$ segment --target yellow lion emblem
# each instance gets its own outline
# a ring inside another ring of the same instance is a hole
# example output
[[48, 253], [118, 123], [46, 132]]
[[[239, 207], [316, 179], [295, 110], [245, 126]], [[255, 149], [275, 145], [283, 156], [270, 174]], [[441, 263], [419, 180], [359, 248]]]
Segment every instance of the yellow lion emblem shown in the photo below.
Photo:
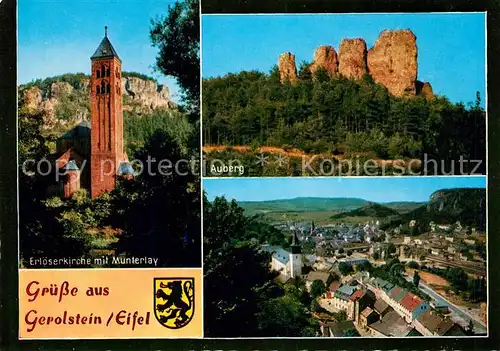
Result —
[[194, 278], [154, 278], [154, 285], [155, 292], [154, 303], [155, 316], [159, 323], [168, 328], [173, 329], [178, 329], [184, 327], [192, 320], [194, 313]]

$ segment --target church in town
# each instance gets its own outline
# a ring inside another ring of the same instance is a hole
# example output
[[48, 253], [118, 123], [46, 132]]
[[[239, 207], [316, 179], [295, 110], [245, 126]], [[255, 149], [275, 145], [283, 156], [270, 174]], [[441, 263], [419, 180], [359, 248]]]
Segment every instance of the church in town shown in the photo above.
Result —
[[56, 166], [64, 176], [60, 181], [59, 190], [62, 197], [69, 198], [82, 187], [88, 190], [93, 199], [106, 191], [111, 191], [115, 186], [118, 177], [129, 179], [135, 174], [124, 150], [122, 94], [121, 87], [121, 60], [108, 38], [106, 26], [105, 35], [97, 49], [91, 57], [90, 100], [90, 124], [87, 120], [79, 124], [59, 138], [56, 143]]
[[291, 244], [289, 248], [285, 249], [281, 247], [268, 245], [262, 247], [263, 250], [271, 253], [271, 269], [278, 271], [280, 274], [279, 279], [284, 282], [290, 279], [301, 277], [303, 268], [302, 253], [299, 239], [296, 231], [293, 232]]

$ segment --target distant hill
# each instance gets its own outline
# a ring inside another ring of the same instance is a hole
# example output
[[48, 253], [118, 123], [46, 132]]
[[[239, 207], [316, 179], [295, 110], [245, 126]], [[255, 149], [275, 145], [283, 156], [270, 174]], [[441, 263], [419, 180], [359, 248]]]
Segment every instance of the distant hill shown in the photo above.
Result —
[[330, 211], [334, 212], [345, 211], [350, 211], [363, 206], [369, 202], [358, 198], [330, 198], [308, 197], [301, 197], [299, 198], [278, 200], [262, 201], [249, 201], [239, 202], [240, 206], [244, 208], [247, 214], [251, 214], [273, 212], [319, 212]]
[[341, 213], [331, 216], [331, 219], [339, 219], [349, 217], [364, 217], [381, 218], [385, 218], [391, 216], [396, 216], [400, 214], [399, 212], [386, 206], [371, 202], [366, 205], [360, 208], [347, 212]]
[[[263, 201], [247, 201], [239, 202], [240, 206], [244, 208], [247, 214], [252, 215], [252, 214], [276, 212], [298, 212], [302, 213], [307, 212], [348, 212], [360, 209], [371, 204], [373, 211], [376, 204], [366, 200], [358, 198], [332, 198], [310, 197], [297, 197], [299, 198]], [[388, 203], [378, 204], [379, 213], [382, 217], [384, 213], [388, 215], [400, 214], [409, 212], [421, 206], [424, 203], [412, 202], [390, 202]], [[385, 212], [382, 213], [381, 207], [385, 208]], [[367, 207], [367, 213], [371, 211]]]
[[244, 208], [247, 215], [263, 214], [272, 220], [278, 218], [285, 213], [289, 213], [294, 220], [307, 219], [324, 222], [341, 219], [351, 221], [358, 219], [364, 221], [370, 218], [377, 218], [384, 219], [382, 229], [394, 228], [402, 224], [408, 224], [411, 220], [415, 220], [427, 227], [431, 221], [440, 224], [451, 224], [459, 221], [464, 226], [470, 226], [484, 231], [486, 223], [486, 190], [481, 188], [460, 188], [458, 189], [445, 189], [434, 192], [430, 197], [428, 202], [423, 203], [417, 202], [399, 202], [375, 203], [359, 198], [336, 198], [302, 197], [297, 198], [265, 201], [247, 201], [239, 202], [240, 206]]
[[445, 189], [434, 192], [431, 196], [428, 203], [410, 212], [403, 214], [398, 218], [388, 223], [386, 227], [394, 227], [400, 224], [405, 224], [412, 220], [415, 220], [426, 226], [432, 221], [438, 224], [451, 224], [460, 221], [461, 225], [474, 227], [480, 230], [485, 230], [486, 226], [486, 189], [482, 188], [460, 188], [458, 189]]
[[[154, 78], [135, 72], [122, 72], [120, 91], [122, 95], [123, 109], [125, 147], [128, 155], [132, 157], [134, 150], [144, 145], [145, 140], [155, 131], [159, 129], [168, 131], [181, 145], [185, 141], [192, 128], [185, 117], [174, 102], [170, 98], [168, 87], [159, 84]], [[19, 106], [20, 114], [29, 116], [38, 113], [43, 113], [44, 123], [42, 132], [44, 136], [56, 138], [65, 133], [81, 122], [90, 120], [90, 77], [84, 73], [66, 74], [37, 80], [18, 86]]]

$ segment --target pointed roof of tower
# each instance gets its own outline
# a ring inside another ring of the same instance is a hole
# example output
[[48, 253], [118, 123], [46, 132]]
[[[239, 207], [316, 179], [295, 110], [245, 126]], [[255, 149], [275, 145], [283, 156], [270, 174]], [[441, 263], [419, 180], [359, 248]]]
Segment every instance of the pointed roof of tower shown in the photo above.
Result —
[[66, 165], [64, 168], [66, 170], [79, 170], [79, 169], [74, 160], [70, 160]]
[[294, 231], [293, 233], [291, 246], [300, 246], [300, 242], [297, 235], [297, 231]]
[[98, 47], [94, 54], [91, 57], [91, 59], [106, 58], [110, 58], [115, 57], [119, 59], [120, 59], [114, 48], [109, 40], [107, 36], [107, 25], [105, 28], [105, 36]]

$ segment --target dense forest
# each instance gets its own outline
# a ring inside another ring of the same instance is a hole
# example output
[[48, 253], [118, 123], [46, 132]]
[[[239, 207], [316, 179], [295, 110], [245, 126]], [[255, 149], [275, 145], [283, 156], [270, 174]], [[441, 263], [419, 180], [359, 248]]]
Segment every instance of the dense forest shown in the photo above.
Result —
[[126, 153], [132, 156], [136, 150], [144, 146], [144, 143], [158, 130], [163, 130], [168, 131], [171, 136], [175, 141], [179, 145], [186, 151], [188, 146], [189, 139], [194, 130], [193, 126], [188, 120], [184, 113], [159, 109], [146, 116], [138, 114], [132, 111], [124, 111], [124, 138], [126, 143], [125, 148]]
[[432, 98], [418, 96], [413, 98], [398, 98], [391, 95], [385, 87], [374, 83], [370, 75], [366, 75], [362, 81], [349, 80], [341, 77], [330, 78], [324, 69], [320, 69], [312, 76], [308, 68], [309, 64], [304, 62], [300, 67], [298, 82], [281, 84], [277, 65], [267, 74], [255, 71], [237, 73], [203, 80], [203, 136], [205, 145], [213, 144], [263, 146], [294, 147], [312, 154], [346, 154], [367, 153], [376, 158], [387, 159], [423, 158], [425, 153], [428, 159], [443, 160], [459, 160], [460, 156], [467, 160], [485, 160], [486, 119], [479, 92], [475, 98], [475, 102], [467, 104], [450, 102], [446, 97], [437, 96]]

